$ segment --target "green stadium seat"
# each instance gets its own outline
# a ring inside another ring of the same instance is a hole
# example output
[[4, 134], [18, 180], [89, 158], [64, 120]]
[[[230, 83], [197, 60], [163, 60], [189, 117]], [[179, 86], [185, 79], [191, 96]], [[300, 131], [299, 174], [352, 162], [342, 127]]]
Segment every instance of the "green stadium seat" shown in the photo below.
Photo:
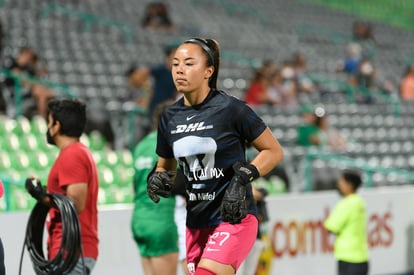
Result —
[[127, 186], [131, 187], [133, 183], [134, 170], [132, 167], [118, 166], [114, 168], [115, 182], [118, 186], [123, 187], [127, 187]]
[[23, 135], [31, 133], [31, 124], [29, 120], [25, 117], [24, 116], [20, 116], [20, 117], [16, 119], [15, 128], [14, 126], [13, 132], [18, 135]]
[[16, 134], [12, 133], [7, 133], [3, 135], [0, 141], [2, 149], [8, 151], [8, 152], [12, 152], [20, 149], [20, 140], [18, 136]]
[[8, 116], [0, 115], [0, 132], [1, 136], [3, 136], [13, 132], [13, 130], [16, 126], [16, 121], [7, 117]]
[[27, 192], [23, 186], [20, 186], [13, 184], [10, 187], [11, 194], [10, 199], [10, 210], [29, 210], [33, 208], [36, 203], [36, 200], [31, 197]]
[[99, 166], [98, 169], [99, 183], [101, 188], [107, 188], [113, 185], [114, 181], [114, 176], [113, 172], [110, 168], [103, 166]]
[[133, 158], [132, 154], [130, 150], [125, 149], [117, 152], [118, 156], [119, 159], [122, 165], [126, 167], [133, 167]]
[[38, 140], [35, 135], [31, 133], [27, 133], [20, 136], [19, 141], [21, 149], [25, 151], [33, 151], [38, 149]]
[[114, 203], [113, 197], [110, 191], [106, 189], [100, 188], [98, 192], [98, 204], [102, 205], [105, 204], [110, 204]]
[[93, 150], [99, 151], [104, 149], [106, 145], [106, 141], [103, 135], [98, 131], [94, 130], [89, 135], [90, 149]]
[[120, 164], [120, 160], [118, 155], [115, 151], [111, 150], [108, 150], [104, 152], [103, 157], [103, 163], [107, 166], [112, 168], [119, 165]]
[[8, 171], [11, 167], [12, 166], [12, 162], [10, 156], [10, 154], [4, 151], [0, 151], [0, 172], [4, 171]]
[[40, 170], [50, 169], [52, 161], [51, 160], [51, 156], [45, 152], [43, 151], [33, 151], [29, 153], [28, 153], [30, 161], [30, 164], [33, 169]]
[[103, 153], [100, 151], [92, 151], [92, 155], [97, 166], [101, 166], [103, 162]]
[[112, 199], [114, 203], [132, 203], [133, 201], [133, 195], [132, 188], [124, 187], [113, 187], [108, 190], [112, 195]]
[[47, 124], [45, 120], [45, 119], [38, 115], [35, 115], [31, 120], [31, 131], [36, 135], [40, 135], [44, 136], [46, 134], [47, 128]]
[[80, 142], [84, 144], [85, 146], [89, 148], [90, 147], [90, 143], [88, 135], [84, 134], [82, 134], [82, 136], [80, 138]]
[[16, 151], [13, 157], [12, 158], [12, 165], [15, 170], [20, 171], [25, 171], [29, 169], [31, 164], [29, 156], [26, 152], [22, 151]]

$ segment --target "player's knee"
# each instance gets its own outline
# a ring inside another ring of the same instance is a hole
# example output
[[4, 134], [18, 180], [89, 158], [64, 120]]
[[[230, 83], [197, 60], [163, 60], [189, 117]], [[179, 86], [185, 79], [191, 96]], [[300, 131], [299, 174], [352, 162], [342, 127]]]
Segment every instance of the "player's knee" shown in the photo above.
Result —
[[198, 267], [195, 273], [195, 275], [217, 275], [217, 274], [210, 270], [203, 267]]

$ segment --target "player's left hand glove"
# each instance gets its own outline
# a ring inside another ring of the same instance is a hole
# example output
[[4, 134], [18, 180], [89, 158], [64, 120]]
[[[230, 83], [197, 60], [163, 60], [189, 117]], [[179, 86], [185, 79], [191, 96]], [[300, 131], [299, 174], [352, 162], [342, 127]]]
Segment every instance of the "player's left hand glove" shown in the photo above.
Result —
[[259, 177], [259, 173], [256, 167], [251, 164], [247, 164], [243, 165], [239, 162], [233, 165], [235, 173], [226, 191], [222, 201], [221, 208], [221, 212], [222, 220], [229, 223], [234, 224], [239, 224], [244, 217], [246, 217], [247, 213], [246, 197], [247, 185], [255, 179]]

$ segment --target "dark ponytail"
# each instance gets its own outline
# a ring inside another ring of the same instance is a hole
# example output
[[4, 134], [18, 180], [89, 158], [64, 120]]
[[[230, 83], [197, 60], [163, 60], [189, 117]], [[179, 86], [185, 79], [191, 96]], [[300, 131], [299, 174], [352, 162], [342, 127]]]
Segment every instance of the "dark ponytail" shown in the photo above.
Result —
[[188, 40], [187, 40], [183, 43], [193, 43], [199, 45], [206, 56], [207, 62], [207, 66], [213, 66], [214, 68], [213, 74], [210, 78], [208, 83], [210, 88], [218, 89], [217, 88], [217, 84], [220, 62], [220, 48], [219, 44], [216, 40], [212, 39], [197, 38], [193, 38]]

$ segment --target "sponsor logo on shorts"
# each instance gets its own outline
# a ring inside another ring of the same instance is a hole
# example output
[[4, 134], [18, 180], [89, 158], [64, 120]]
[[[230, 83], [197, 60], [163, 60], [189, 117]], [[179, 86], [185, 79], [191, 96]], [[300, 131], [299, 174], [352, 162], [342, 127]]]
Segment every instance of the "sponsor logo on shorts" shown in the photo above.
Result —
[[193, 263], [188, 263], [187, 266], [189, 273], [191, 275], [195, 273], [195, 264]]
[[218, 249], [207, 247], [206, 251], [207, 249], [207, 252], [217, 252], [221, 250], [219, 249]]

